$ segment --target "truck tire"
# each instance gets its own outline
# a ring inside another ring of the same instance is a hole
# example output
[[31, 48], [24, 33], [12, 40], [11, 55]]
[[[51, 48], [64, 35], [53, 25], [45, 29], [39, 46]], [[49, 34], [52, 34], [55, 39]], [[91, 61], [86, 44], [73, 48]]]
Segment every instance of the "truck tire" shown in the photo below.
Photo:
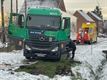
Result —
[[28, 60], [31, 60], [31, 57], [26, 57], [26, 56], [24, 57]]
[[25, 59], [30, 60], [32, 59], [30, 58], [32, 57], [25, 55], [29, 53], [24, 49], [23, 52], [23, 56], [24, 54]]
[[30, 57], [25, 56], [26, 59], [30, 61], [32, 61], [36, 60], [36, 58]]

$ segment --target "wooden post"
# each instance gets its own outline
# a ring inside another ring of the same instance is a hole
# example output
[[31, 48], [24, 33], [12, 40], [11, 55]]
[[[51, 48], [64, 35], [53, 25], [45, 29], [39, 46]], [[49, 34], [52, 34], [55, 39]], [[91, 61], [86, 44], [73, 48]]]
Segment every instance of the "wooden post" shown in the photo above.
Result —
[[13, 13], [13, 0], [11, 0], [11, 13]]
[[24, 6], [25, 4], [25, 28], [27, 25], [26, 17], [27, 15], [27, 1], [25, 0], [24, 4], [25, 2]]
[[25, 18], [27, 14], [26, 15], [27, 7], [27, 1], [25, 0]]
[[16, 13], [18, 13], [18, 0], [16, 0]]

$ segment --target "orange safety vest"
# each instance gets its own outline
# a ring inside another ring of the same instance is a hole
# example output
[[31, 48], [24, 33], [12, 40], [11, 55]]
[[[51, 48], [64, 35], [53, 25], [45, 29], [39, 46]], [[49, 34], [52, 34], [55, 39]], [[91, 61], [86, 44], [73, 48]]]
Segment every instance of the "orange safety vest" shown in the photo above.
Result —
[[82, 38], [80, 33], [77, 33], [77, 37], [76, 40], [81, 40]]
[[88, 41], [89, 40], [89, 36], [87, 32], [84, 32], [84, 36], [83, 37], [84, 41]]

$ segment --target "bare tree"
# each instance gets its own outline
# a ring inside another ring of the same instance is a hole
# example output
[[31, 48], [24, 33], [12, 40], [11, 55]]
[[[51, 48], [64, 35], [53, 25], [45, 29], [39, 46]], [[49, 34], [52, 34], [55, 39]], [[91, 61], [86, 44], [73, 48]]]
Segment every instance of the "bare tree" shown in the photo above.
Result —
[[93, 12], [102, 19], [103, 19], [102, 10], [99, 6], [96, 6], [96, 7]]
[[2, 23], [2, 32], [1, 39], [4, 44], [5, 42], [5, 33], [4, 20], [4, 5], [3, 7], [4, 0], [1, 0], [1, 11]]

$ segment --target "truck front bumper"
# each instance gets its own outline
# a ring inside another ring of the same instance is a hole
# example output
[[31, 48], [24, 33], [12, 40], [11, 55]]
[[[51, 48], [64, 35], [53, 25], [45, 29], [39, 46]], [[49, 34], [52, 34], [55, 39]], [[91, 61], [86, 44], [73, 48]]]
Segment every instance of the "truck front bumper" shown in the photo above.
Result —
[[58, 51], [53, 51], [55, 52], [50, 51], [46, 51], [34, 50], [29, 50], [25, 49], [24, 52], [24, 56], [29, 57], [35, 58], [38, 57], [42, 57], [43, 58], [44, 57], [48, 59], [55, 59], [57, 57], [58, 53]]

